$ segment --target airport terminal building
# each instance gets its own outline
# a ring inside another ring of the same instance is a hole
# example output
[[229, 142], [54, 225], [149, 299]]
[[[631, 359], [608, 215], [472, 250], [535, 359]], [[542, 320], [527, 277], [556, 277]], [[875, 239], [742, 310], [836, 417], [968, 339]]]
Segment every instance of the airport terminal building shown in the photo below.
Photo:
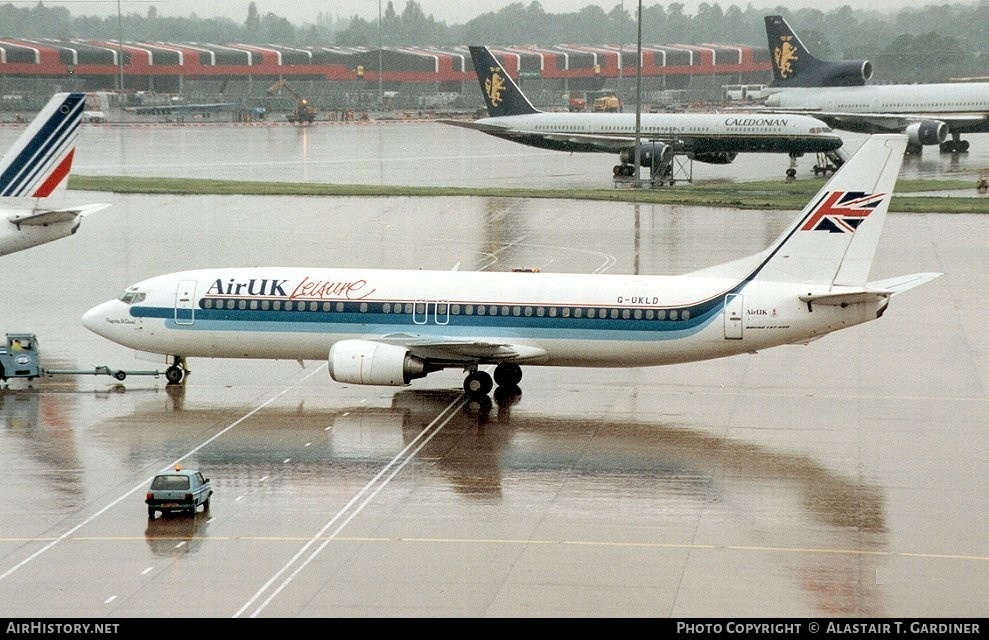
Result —
[[[54, 91], [106, 92], [118, 100], [179, 100], [197, 103], [232, 102], [247, 110], [264, 100], [272, 110], [289, 109], [294, 101], [287, 91], [272, 96], [268, 90], [280, 79], [291, 83], [292, 91], [306, 96], [323, 111], [386, 108], [409, 110], [471, 110], [483, 104], [467, 47], [439, 48], [403, 47], [372, 48], [327, 46], [302, 48], [268, 45], [34, 39], [0, 38], [0, 112], [39, 109]], [[576, 45], [491, 47], [537, 107], [548, 110], [565, 108], [569, 95], [614, 91], [628, 104], [635, 101], [637, 77], [636, 45]], [[642, 46], [641, 84], [644, 103], [663, 104], [719, 100], [726, 85], [766, 82], [772, 73], [766, 48], [731, 44], [651, 44]]]

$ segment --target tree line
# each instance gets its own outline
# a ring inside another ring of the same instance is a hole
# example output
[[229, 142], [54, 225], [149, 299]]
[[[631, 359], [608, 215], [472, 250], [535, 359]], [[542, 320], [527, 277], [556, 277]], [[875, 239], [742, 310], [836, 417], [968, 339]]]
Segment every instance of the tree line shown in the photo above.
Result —
[[[538, 1], [513, 3], [496, 11], [485, 12], [463, 24], [449, 25], [425, 13], [419, 1], [407, 0], [401, 12], [388, 0], [379, 22], [356, 16], [346, 18], [317, 12], [310, 23], [294, 24], [272, 12], [261, 14], [252, 1], [242, 23], [230, 18], [164, 17], [152, 4], [143, 15], [132, 12], [116, 17], [75, 16], [65, 7], [0, 5], [0, 21], [5, 37], [109, 40], [273, 44], [289, 46], [430, 46], [543, 44], [631, 44], [638, 39], [635, 2], [616, 3], [609, 12], [594, 4], [568, 13], [547, 13]], [[683, 3], [642, 4], [642, 36], [644, 44], [698, 44], [708, 42], [767, 47], [763, 16], [771, 13], [783, 15], [815, 56], [827, 59], [869, 59], [875, 67], [873, 82], [934, 82], [956, 77], [989, 76], [989, 0], [965, 4], [936, 4], [906, 8], [890, 13], [846, 6], [827, 12], [811, 8], [762, 10], [703, 2], [694, 14], [686, 13]]]

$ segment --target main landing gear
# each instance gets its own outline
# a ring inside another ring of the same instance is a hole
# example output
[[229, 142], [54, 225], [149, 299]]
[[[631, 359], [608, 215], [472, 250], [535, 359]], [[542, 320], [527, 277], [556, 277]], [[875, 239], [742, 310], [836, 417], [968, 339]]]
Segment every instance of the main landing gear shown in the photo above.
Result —
[[789, 165], [785, 172], [785, 182], [792, 182], [796, 180], [797, 168], [797, 160], [802, 154], [797, 155], [791, 154], [789, 156]]
[[172, 356], [174, 362], [165, 370], [165, 377], [168, 384], [173, 385], [179, 384], [183, 382], [185, 377], [190, 371], [186, 368], [185, 358], [180, 356]]
[[493, 379], [487, 372], [478, 370], [475, 365], [468, 374], [463, 385], [465, 391], [471, 398], [486, 397], [495, 383], [501, 388], [516, 388], [522, 377], [521, 367], [516, 363], [502, 362], [495, 367]]
[[952, 139], [944, 142], [940, 144], [940, 153], [967, 153], [969, 150], [969, 141], [965, 140], [961, 140], [959, 133], [952, 132]]

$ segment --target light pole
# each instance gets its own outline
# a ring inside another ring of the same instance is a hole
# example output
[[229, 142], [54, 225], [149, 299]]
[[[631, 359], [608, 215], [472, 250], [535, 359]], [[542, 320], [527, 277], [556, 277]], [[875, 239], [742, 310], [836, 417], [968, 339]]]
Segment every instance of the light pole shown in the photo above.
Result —
[[619, 88], [619, 95], [622, 95], [624, 87], [623, 86], [623, 61], [624, 23], [624, 0], [621, 0], [620, 9], [620, 19], [618, 32], [619, 38], [619, 64], [618, 66], [619, 80], [618, 84]]
[[122, 41], [122, 27], [121, 4], [121, 0], [117, 0], [118, 26], [118, 46], [119, 86], [119, 90], [122, 96], [124, 89], [124, 68], [123, 61], [124, 51]]
[[636, 68], [637, 72], [636, 77], [636, 107], [635, 130], [635, 152], [634, 156], [635, 162], [635, 187], [641, 187], [641, 64], [642, 54], [641, 50], [642, 30], [642, 0], [638, 1], [638, 9], [637, 20], [638, 26]]
[[378, 29], [379, 33], [378, 66], [379, 105], [379, 107], [383, 109], [384, 105], [383, 96], [383, 81], [382, 74], [383, 70], [382, 57], [382, 48], [383, 44], [382, 37], [382, 17], [381, 0], [378, 1]]

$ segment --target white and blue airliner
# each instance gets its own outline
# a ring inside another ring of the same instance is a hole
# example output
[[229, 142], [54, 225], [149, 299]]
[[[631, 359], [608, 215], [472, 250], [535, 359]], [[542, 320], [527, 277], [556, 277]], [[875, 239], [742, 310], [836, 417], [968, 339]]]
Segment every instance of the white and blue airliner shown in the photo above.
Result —
[[907, 142], [903, 135], [878, 135], [870, 138], [843, 168], [839, 170], [772, 245], [757, 255], [681, 276], [400, 270], [311, 267], [257, 267], [200, 269], [153, 277], [128, 287], [119, 298], [98, 305], [84, 314], [83, 325], [101, 336], [132, 349], [171, 357], [166, 377], [171, 384], [184, 380], [187, 358], [243, 358], [327, 361], [331, 378], [340, 383], [403, 386], [434, 371], [457, 367], [467, 373], [463, 389], [472, 396], [486, 396], [494, 386], [516, 389], [524, 366], [589, 367], [644, 367], [718, 358], [789, 344], [807, 343], [826, 334], [882, 317], [894, 295], [936, 278], [938, 273], [919, 273], [878, 281], [867, 280]]

